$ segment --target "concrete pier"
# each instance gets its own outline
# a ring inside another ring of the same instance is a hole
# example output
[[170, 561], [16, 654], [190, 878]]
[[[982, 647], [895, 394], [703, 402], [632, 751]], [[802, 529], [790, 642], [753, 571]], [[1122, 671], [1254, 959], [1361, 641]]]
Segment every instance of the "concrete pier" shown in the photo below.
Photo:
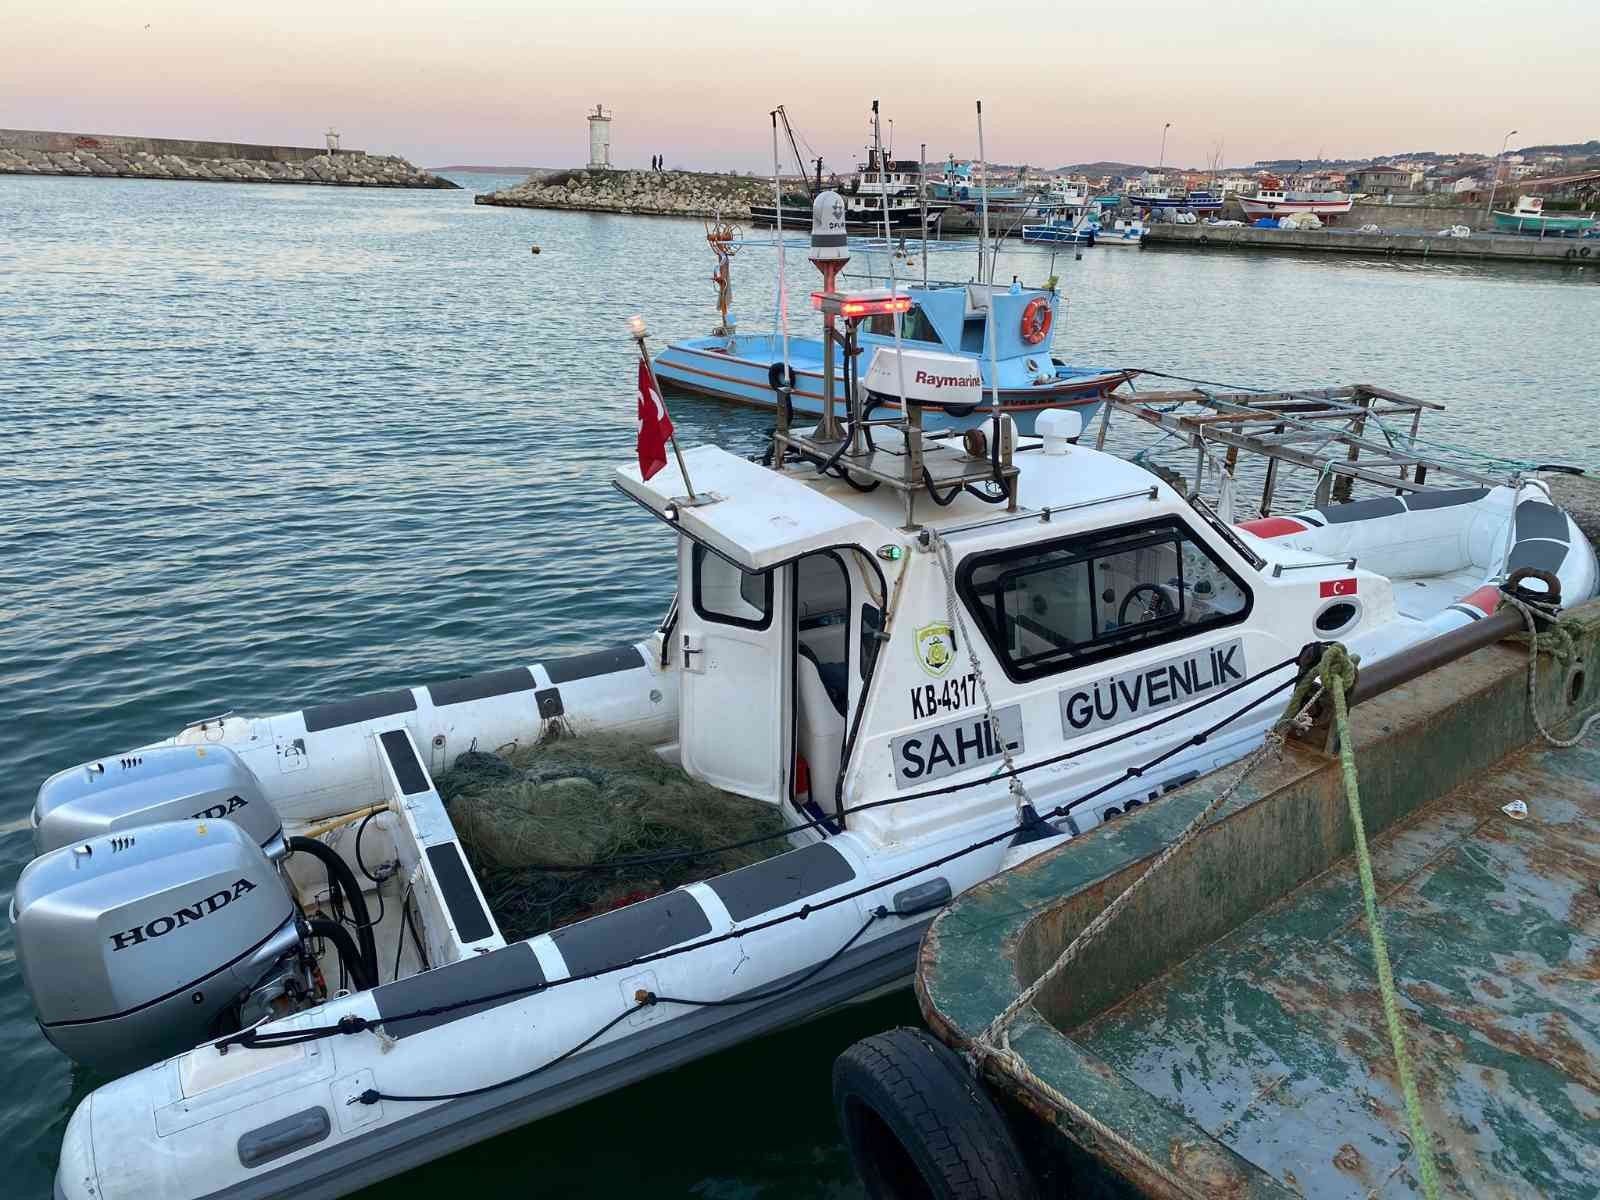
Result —
[[403, 158], [360, 151], [28, 130], [0, 129], [0, 174], [18, 174], [261, 183], [287, 183], [365, 187], [455, 189], [460, 185], [418, 168]]
[[1534, 262], [1575, 267], [1600, 268], [1600, 239], [1550, 238], [1475, 233], [1465, 238], [1416, 233], [1389, 233], [1365, 234], [1349, 229], [1293, 230], [1201, 225], [1154, 224], [1147, 231], [1144, 244], [1155, 247], [1345, 253], [1473, 262]]

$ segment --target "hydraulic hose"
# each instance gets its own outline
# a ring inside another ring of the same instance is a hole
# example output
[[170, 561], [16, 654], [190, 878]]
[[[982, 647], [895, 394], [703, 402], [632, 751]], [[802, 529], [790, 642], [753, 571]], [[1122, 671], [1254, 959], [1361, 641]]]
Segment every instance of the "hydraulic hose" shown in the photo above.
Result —
[[309, 918], [308, 925], [313, 936], [324, 938], [333, 944], [341, 962], [357, 990], [365, 990], [375, 985], [375, 977], [362, 960], [348, 929], [341, 923], [326, 917]]
[[358, 928], [359, 956], [365, 977], [375, 980], [378, 976], [378, 958], [368, 909], [360, 886], [349, 866], [337, 852], [319, 840], [302, 836], [294, 836], [287, 839], [290, 852], [304, 851], [320, 860], [328, 871], [331, 891], [342, 891]]

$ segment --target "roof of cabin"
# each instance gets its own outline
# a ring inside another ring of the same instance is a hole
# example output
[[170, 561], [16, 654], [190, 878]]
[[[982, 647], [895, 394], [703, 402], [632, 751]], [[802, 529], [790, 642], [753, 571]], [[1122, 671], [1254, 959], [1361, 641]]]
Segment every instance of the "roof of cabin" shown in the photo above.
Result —
[[[904, 501], [899, 492], [885, 486], [864, 494], [842, 480], [819, 477], [811, 466], [790, 467], [781, 474], [710, 444], [683, 451], [690, 478], [699, 493], [719, 496], [715, 502], [696, 506], [683, 503], [687, 491], [675, 461], [645, 482], [636, 463], [619, 466], [615, 475], [622, 489], [659, 515], [672, 506], [683, 532], [713, 547], [749, 570], [765, 570], [806, 553], [831, 546], [855, 544], [871, 547], [887, 542], [904, 542]], [[1026, 509], [1064, 506], [1158, 488], [1175, 496], [1143, 468], [1086, 447], [1074, 447], [1064, 454], [1043, 454], [1036, 439], [1023, 439], [1015, 461], [1020, 469], [1018, 503]], [[963, 493], [943, 508], [922, 491], [917, 506], [918, 523], [936, 530], [1003, 514], [1004, 509]], [[895, 435], [878, 432], [880, 446]]]

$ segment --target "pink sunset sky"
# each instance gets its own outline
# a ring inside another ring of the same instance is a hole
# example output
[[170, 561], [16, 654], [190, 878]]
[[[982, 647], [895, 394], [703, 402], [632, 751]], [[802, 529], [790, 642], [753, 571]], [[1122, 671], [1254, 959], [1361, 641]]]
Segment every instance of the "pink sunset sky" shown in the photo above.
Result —
[[771, 169], [769, 109], [784, 102], [798, 130], [835, 169], [848, 170], [868, 136], [869, 101], [880, 97], [901, 157], [976, 154], [972, 100], [983, 98], [990, 159], [1046, 166], [1101, 159], [1154, 163], [1168, 121], [1167, 163], [1202, 166], [1220, 141], [1226, 164], [1264, 159], [1363, 156], [1421, 149], [1495, 151], [1509, 129], [1512, 147], [1600, 137], [1600, 4], [1593, 0], [1386, 0], [1316, 4], [1226, 0], [1083, 6], [938, 0], [876, 5], [840, 0], [663, 3], [634, 0], [443, 0], [384, 3], [377, 0], [36, 0], [11, 7], [0, 47], [0, 126], [314, 145], [331, 123], [349, 146], [401, 154], [420, 164], [473, 163], [564, 166], [587, 160], [585, 110], [602, 101], [613, 111], [613, 162], [640, 167], [660, 151], [672, 167]]

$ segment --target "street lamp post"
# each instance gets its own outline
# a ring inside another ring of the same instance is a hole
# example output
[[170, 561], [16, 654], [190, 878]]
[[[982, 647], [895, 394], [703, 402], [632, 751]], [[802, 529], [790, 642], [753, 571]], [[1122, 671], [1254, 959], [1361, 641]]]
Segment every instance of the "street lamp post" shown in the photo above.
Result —
[[1158, 173], [1164, 173], [1164, 156], [1167, 133], [1171, 126], [1171, 122], [1167, 122], [1164, 126], [1162, 135], [1160, 155], [1158, 163]]
[[1499, 152], [1497, 155], [1491, 183], [1491, 191], [1486, 206], [1484, 218], [1486, 228], [1491, 219], [1492, 207], [1498, 183], [1498, 177], [1500, 172], [1505, 151], [1509, 141], [1509, 137], [1517, 134], [1518, 130], [1511, 130], [1506, 133]]

